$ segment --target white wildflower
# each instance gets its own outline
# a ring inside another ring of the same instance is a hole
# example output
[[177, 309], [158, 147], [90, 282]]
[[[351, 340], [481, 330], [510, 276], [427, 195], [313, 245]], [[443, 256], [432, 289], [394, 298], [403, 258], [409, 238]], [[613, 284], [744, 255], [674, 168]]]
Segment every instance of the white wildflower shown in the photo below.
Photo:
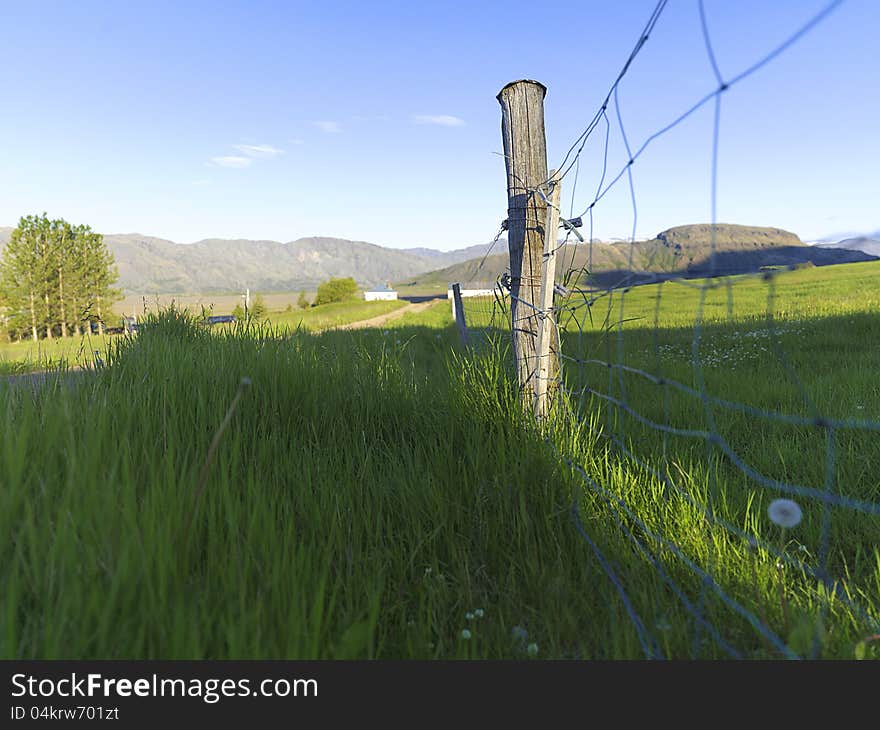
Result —
[[476, 608], [478, 609], [475, 609], [474, 614], [477, 618], [481, 618], [484, 617], [484, 610], [480, 608]]
[[802, 510], [796, 502], [788, 499], [776, 499], [768, 506], [768, 516], [772, 522], [784, 528], [790, 528], [799, 524], [802, 518]]
[[470, 612], [466, 612], [465, 615], [466, 620], [471, 621], [474, 619], [474, 613]]
[[467, 629], [463, 629], [461, 633], [461, 638], [465, 640], [469, 640], [472, 636], [471, 631]]

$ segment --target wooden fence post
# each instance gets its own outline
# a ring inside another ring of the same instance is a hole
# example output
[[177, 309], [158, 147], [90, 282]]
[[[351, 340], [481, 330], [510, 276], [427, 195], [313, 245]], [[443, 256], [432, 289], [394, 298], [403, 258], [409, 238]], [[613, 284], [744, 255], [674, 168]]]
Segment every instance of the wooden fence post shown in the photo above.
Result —
[[468, 342], [468, 332], [463, 307], [460, 285], [460, 283], [452, 283], [453, 299], [453, 304], [455, 316], [455, 320], [459, 330], [462, 346], [467, 348]]
[[541, 313], [538, 319], [538, 331], [536, 353], [536, 368], [534, 382], [534, 415], [540, 421], [548, 416], [552, 394], [550, 382], [558, 377], [559, 372], [558, 349], [559, 344], [555, 335], [555, 314], [553, 308], [553, 297], [555, 282], [556, 260], [556, 250], [558, 246], [559, 209], [561, 198], [561, 181], [555, 169], [550, 174], [549, 203], [546, 207], [546, 220], [544, 232], [543, 266], [539, 302]]
[[546, 210], [546, 202], [533, 191], [547, 180], [547, 168], [543, 105], [547, 87], [533, 80], [519, 80], [506, 85], [497, 95], [502, 111], [502, 134], [507, 176], [508, 206], [508, 244], [510, 260], [511, 323], [513, 356], [524, 409], [532, 410], [534, 406], [534, 378], [536, 371], [536, 355], [539, 305]]

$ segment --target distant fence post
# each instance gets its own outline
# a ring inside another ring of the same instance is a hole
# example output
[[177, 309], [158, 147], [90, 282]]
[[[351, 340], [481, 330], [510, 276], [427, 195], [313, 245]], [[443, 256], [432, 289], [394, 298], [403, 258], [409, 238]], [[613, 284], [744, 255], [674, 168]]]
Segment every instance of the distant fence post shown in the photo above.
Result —
[[510, 259], [510, 278], [512, 346], [518, 382], [524, 407], [530, 410], [534, 407], [538, 319], [536, 310], [540, 308], [541, 267], [544, 248], [544, 230], [546, 223], [546, 202], [532, 191], [547, 180], [547, 162], [543, 107], [546, 87], [533, 80], [519, 80], [506, 85], [497, 95], [502, 111], [502, 134], [507, 176], [508, 206], [508, 244]]
[[460, 283], [452, 283], [453, 299], [453, 304], [455, 320], [459, 330], [462, 346], [467, 348], [468, 342], [468, 332], [464, 312], [461, 292]]
[[555, 337], [555, 314], [553, 308], [553, 296], [555, 284], [556, 254], [560, 213], [559, 209], [561, 198], [561, 180], [557, 171], [553, 170], [550, 175], [549, 203], [546, 208], [546, 221], [544, 231], [543, 265], [539, 303], [541, 311], [537, 320], [538, 330], [536, 353], [536, 368], [534, 382], [534, 414], [539, 421], [548, 415], [553, 394], [549, 384], [559, 376], [559, 344]]

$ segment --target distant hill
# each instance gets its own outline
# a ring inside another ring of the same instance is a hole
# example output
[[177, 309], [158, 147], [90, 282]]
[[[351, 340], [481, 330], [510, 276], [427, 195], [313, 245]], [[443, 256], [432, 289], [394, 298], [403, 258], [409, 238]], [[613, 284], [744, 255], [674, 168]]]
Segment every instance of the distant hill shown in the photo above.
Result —
[[[735, 274], [753, 272], [767, 266], [787, 266], [811, 263], [816, 266], [871, 260], [878, 257], [862, 251], [806, 245], [793, 233], [780, 229], [724, 224], [717, 224], [714, 228], [709, 224], [696, 224], [671, 228], [646, 241], [602, 243], [567, 245], [557, 252], [557, 279], [562, 278], [570, 270], [590, 269], [601, 284], [611, 284], [625, 277], [632, 282], [640, 278], [631, 274], [638, 272], [697, 277], [711, 274]], [[483, 261], [479, 258], [455, 264], [400, 281], [402, 283], [423, 286], [445, 285], [452, 281], [485, 283], [492, 281], [510, 268], [506, 241], [499, 241], [494, 252]], [[714, 262], [709, 261], [714, 242]]]
[[844, 249], [862, 252], [872, 256], [880, 257], [880, 232], [867, 236], [860, 236], [846, 239], [832, 243], [822, 243], [816, 245], [822, 248]]
[[[120, 274], [120, 286], [128, 293], [140, 294], [161, 293], [220, 293], [240, 290], [247, 287], [257, 291], [288, 291], [300, 289], [313, 289], [322, 281], [333, 276], [352, 276], [363, 287], [397, 280], [472, 257], [480, 247], [444, 252], [420, 248], [405, 250], [388, 248], [365, 242], [323, 237], [302, 238], [288, 243], [264, 240], [207, 239], [191, 244], [178, 244], [168, 240], [137, 234], [105, 234], [104, 239], [115, 258]], [[6, 244], [13, 228], [0, 228], [0, 250]]]

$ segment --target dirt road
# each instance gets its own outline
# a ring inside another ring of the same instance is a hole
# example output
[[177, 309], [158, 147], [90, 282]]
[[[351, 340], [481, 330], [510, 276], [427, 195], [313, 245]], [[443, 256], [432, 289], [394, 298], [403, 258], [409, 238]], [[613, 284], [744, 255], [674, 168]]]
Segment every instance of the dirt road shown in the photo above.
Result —
[[354, 330], [352, 329], [375, 328], [379, 327], [389, 322], [398, 319], [408, 313], [415, 313], [426, 309], [437, 301], [431, 300], [417, 303], [412, 303], [407, 306], [379, 316], [327, 329]]

